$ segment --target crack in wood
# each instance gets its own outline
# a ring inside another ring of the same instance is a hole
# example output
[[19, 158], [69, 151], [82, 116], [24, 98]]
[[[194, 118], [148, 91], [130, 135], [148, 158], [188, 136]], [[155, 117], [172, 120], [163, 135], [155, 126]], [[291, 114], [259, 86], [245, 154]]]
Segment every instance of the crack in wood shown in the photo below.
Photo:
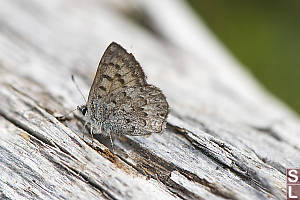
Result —
[[92, 186], [100, 191], [101, 191], [101, 192], [104, 196], [110, 200], [117, 200], [117, 198], [111, 193], [106, 189], [100, 185], [98, 184], [93, 180], [83, 173], [79, 171], [74, 168], [71, 167], [67, 165], [65, 166], [72, 171], [83, 179]]
[[151, 152], [149, 150], [142, 147], [136, 142], [127, 137], [126, 138], [126, 148], [130, 148], [134, 149], [129, 157], [134, 160], [135, 165], [127, 161], [127, 159], [122, 156], [118, 155], [118, 157], [138, 171], [140, 173], [144, 175], [146, 169], [150, 176], [155, 179], [157, 178], [169, 188], [169, 190], [178, 195], [182, 198], [186, 198], [199, 199], [199, 196], [196, 194], [179, 185], [170, 179], [170, 175], [172, 171], [178, 171], [183, 175], [189, 180], [200, 184], [208, 188], [211, 192], [217, 196], [228, 199], [228, 198], [233, 199], [239, 199], [229, 193], [223, 191], [215, 185], [210, 183], [204, 179], [199, 178], [198, 176], [162, 159]]
[[[215, 156], [213, 155], [218, 154], [218, 153], [210, 149], [194, 140], [192, 137], [190, 137], [188, 133], [193, 134], [192, 132], [183, 128], [179, 127], [175, 125], [169, 124], [169, 126], [173, 128], [177, 133], [185, 137], [192, 145], [198, 149], [200, 149], [207, 156], [219, 164], [224, 168], [227, 168], [234, 173], [248, 184], [253, 187], [262, 191], [270, 194], [275, 196], [277, 195], [273, 193], [273, 191], [271, 187], [266, 180], [261, 177], [259, 177], [255, 171], [245, 165], [236, 162], [236, 159], [232, 159], [233, 158], [226, 156], [232, 160], [232, 165], [230, 166], [219, 159]], [[230, 149], [224, 142], [220, 143], [216, 140], [210, 140], [215, 144], [216, 144], [222, 149], [228, 153], [234, 158], [236, 158], [235, 157], [229, 149]], [[236, 169], [232, 166], [236, 166], [239, 170]], [[210, 129], [206, 129], [207, 132]]]
[[55, 143], [47, 139], [47, 138], [40, 134], [38, 132], [27, 126], [23, 123], [20, 121], [10, 117], [0, 108], [0, 115], [5, 118], [5, 119], [13, 124], [17, 127], [23, 130], [29, 134], [40, 140], [46, 144], [47, 144], [54, 147], [56, 146]]

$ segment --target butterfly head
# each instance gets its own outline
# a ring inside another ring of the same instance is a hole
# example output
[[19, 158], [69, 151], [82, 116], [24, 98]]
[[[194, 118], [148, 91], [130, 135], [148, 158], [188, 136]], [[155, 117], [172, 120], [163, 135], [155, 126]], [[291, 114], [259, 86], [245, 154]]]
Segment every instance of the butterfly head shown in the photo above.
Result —
[[82, 106], [78, 106], [77, 108], [85, 117], [85, 115], [87, 112], [87, 106], [85, 105], [80, 105]]

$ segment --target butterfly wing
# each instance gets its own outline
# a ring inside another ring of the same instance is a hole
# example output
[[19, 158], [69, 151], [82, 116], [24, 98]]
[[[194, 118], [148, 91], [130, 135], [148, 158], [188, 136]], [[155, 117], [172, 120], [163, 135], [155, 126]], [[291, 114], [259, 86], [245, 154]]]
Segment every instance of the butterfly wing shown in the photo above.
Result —
[[127, 51], [119, 45], [113, 42], [109, 45], [100, 61], [89, 95], [87, 103], [88, 110], [87, 114], [91, 123], [101, 124], [102, 129], [107, 133], [111, 133], [123, 135], [145, 135], [162, 132], [165, 127], [168, 110], [169, 107], [165, 97], [157, 87], [147, 84], [145, 75], [139, 63], [137, 62], [132, 54], [127, 53]]
[[89, 93], [87, 105], [94, 99], [100, 99], [110, 94], [115, 94], [122, 90], [125, 87], [142, 86], [146, 84], [146, 78], [142, 69], [140, 65], [136, 60], [132, 54], [130, 54], [123, 48], [119, 44], [112, 42], [105, 51], [98, 66], [98, 68], [92, 85]]
[[162, 132], [165, 127], [169, 107], [165, 97], [160, 90], [156, 87], [152, 85], [147, 85], [143, 87], [133, 87], [125, 88], [117, 94], [110, 97], [109, 101], [114, 103], [116, 108], [109, 117], [103, 124], [104, 131], [112, 132], [116, 134], [125, 135], [147, 135], [153, 133], [158, 133]]

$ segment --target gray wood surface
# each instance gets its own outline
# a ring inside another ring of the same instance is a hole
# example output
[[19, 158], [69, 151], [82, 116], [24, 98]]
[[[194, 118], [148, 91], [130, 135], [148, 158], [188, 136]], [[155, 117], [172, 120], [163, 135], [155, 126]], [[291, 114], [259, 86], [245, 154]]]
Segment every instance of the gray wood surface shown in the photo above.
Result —
[[[300, 167], [300, 125], [298, 116], [264, 90], [225, 49], [205, 26], [182, 1], [173, 0], [155, 1], [53, 0], [49, 1], [27, 0], [0, 1], [0, 181], [0, 199], [7, 199], [244, 199], [284, 199], [286, 190], [285, 181], [285, 168]], [[116, 41], [133, 53], [144, 69], [148, 77], [148, 82], [159, 86], [166, 95], [171, 108], [166, 131], [162, 134], [158, 134], [147, 137], [115, 137], [115, 153], [109, 152], [109, 140], [97, 135], [92, 143], [88, 130], [83, 128], [82, 117], [79, 112], [74, 112], [64, 121], [60, 121], [55, 118], [71, 111], [84, 102], [71, 80], [70, 75], [74, 74], [86, 97], [100, 58], [106, 47], [111, 41]]]

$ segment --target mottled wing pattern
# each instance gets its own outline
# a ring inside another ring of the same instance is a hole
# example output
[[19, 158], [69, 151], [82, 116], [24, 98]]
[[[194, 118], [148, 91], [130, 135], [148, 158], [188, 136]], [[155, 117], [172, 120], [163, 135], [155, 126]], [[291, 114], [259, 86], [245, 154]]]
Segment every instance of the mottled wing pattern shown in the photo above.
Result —
[[94, 80], [89, 93], [87, 105], [93, 98], [100, 99], [109, 94], [115, 94], [119, 92], [122, 88], [127, 87], [138, 86], [142, 86], [146, 84], [145, 77], [144, 73], [139, 63], [137, 62], [132, 54], [127, 53], [127, 51], [118, 44], [113, 41], [108, 47], [104, 53], [99, 64]]
[[86, 115], [93, 127], [101, 128], [104, 132], [111, 134], [128, 135], [145, 135], [162, 132], [165, 127], [167, 115], [168, 115], [168, 104], [165, 97], [157, 87], [147, 84], [145, 75], [141, 67], [132, 54], [127, 53], [127, 51], [119, 45], [113, 42], [109, 45], [100, 61], [89, 95], [87, 103], [88, 111]]
[[115, 108], [118, 108], [113, 111], [114, 114], [109, 117], [103, 124], [103, 130], [107, 129], [112, 132], [116, 134], [133, 135], [147, 135], [153, 133], [158, 133], [162, 132], [165, 127], [166, 120], [168, 113], [168, 104], [165, 97], [160, 90], [156, 87], [152, 85], [147, 85], [144, 87], [135, 87], [125, 88], [120, 92], [116, 95], [110, 96], [109, 102], [113, 103]]

